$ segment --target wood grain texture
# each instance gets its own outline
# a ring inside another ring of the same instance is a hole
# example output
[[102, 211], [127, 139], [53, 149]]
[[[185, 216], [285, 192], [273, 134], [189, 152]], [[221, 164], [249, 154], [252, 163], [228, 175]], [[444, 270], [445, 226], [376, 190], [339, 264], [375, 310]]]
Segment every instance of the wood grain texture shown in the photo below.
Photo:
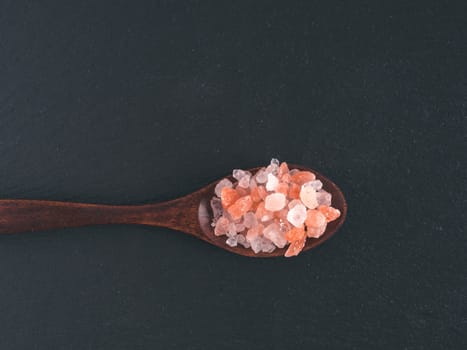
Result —
[[[192, 235], [207, 242], [234, 253], [251, 257], [271, 257], [282, 256], [287, 248], [277, 249], [271, 253], [255, 253], [251, 250], [240, 246], [232, 247], [225, 244], [225, 236], [215, 236], [211, 225], [212, 219], [212, 211], [210, 207], [210, 200], [214, 195], [214, 189], [218, 180], [197, 191], [180, 198], [169, 201], [154, 204], [138, 205], [107, 205], [39, 200], [16, 200], [12, 199], [0, 200], [0, 234], [42, 231], [70, 227], [77, 227], [91, 225], [118, 224], [135, 224], [165, 227]], [[304, 250], [308, 250], [322, 243], [328, 239], [338, 230], [345, 220], [347, 209], [347, 205], [342, 192], [331, 180], [312, 169], [297, 165], [291, 165], [291, 168], [297, 168], [314, 172], [319, 180], [323, 181], [323, 188], [330, 192], [333, 198], [333, 206], [341, 211], [340, 218], [328, 224], [326, 231], [319, 239], [308, 238]], [[254, 173], [260, 168], [248, 169]]]

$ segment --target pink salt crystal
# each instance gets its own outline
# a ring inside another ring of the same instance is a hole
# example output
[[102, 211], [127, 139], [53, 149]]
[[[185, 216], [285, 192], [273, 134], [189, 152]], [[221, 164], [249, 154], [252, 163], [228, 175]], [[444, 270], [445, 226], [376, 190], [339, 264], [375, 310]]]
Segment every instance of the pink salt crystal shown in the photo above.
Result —
[[284, 174], [280, 177], [280, 181], [286, 183], [290, 183], [291, 179], [291, 178], [290, 174], [286, 173]]
[[244, 175], [239, 181], [238, 186], [246, 189], [250, 187], [250, 175]]
[[265, 199], [265, 209], [271, 211], [278, 211], [285, 207], [286, 201], [286, 197], [284, 194], [280, 193], [275, 193], [268, 195]]
[[314, 209], [312, 209], [307, 211], [307, 216], [305, 221], [305, 225], [308, 227], [320, 227], [326, 224], [326, 217], [323, 213], [318, 210]]
[[257, 219], [254, 213], [252, 212], [246, 212], [248, 213], [244, 214], [243, 221], [244, 226], [249, 229], [257, 225]]
[[264, 228], [263, 233], [264, 237], [265, 237], [272, 241], [277, 247], [282, 248], [287, 244], [287, 240], [286, 240], [283, 232], [281, 232], [280, 227], [277, 223], [271, 223], [271, 224]]
[[300, 201], [302, 200], [296, 199], [293, 200], [288, 203], [288, 208], [291, 209], [297, 205], [300, 204], [304, 204]]
[[310, 209], [317, 208], [318, 204], [316, 196], [316, 190], [309, 183], [305, 183], [301, 188], [300, 193], [300, 198], [303, 203], [307, 207]]
[[279, 181], [277, 177], [272, 174], [268, 174], [268, 180], [266, 184], [266, 190], [269, 191], [274, 191], [279, 183]]
[[323, 205], [327, 206], [331, 206], [332, 195], [328, 192], [324, 190], [320, 190], [316, 193], [316, 197], [318, 205], [318, 206]]
[[285, 222], [287, 225], [288, 223], [287, 219], [288, 209], [285, 208], [277, 212], [274, 213], [278, 215], [276, 216], [281, 222]]
[[286, 196], [287, 196], [289, 188], [289, 185], [286, 183], [282, 182], [278, 184], [275, 190], [277, 192], [284, 194]]
[[273, 216], [271, 212], [265, 209], [265, 205], [264, 202], [260, 202], [257, 209], [255, 213], [256, 216], [260, 221], [265, 222], [271, 220]]
[[233, 185], [231, 181], [230, 180], [225, 178], [220, 181], [219, 182], [215, 187], [215, 194], [219, 197], [221, 197], [221, 192], [224, 187], [232, 188]]
[[249, 194], [249, 189], [247, 188], [239, 187], [241, 186], [237, 185], [236, 190], [239, 196], [240, 197], [241, 197], [245, 196]]
[[261, 224], [259, 224], [251, 228], [247, 231], [246, 237], [247, 241], [251, 243], [256, 237], [260, 236], [260, 235], [265, 227]]
[[250, 190], [257, 187], [257, 183], [255, 179], [252, 176], [250, 179]]
[[245, 230], [245, 225], [241, 223], [236, 223], [235, 226], [236, 232], [239, 233]]
[[296, 227], [301, 227], [305, 221], [307, 215], [306, 208], [303, 204], [297, 204], [291, 209], [289, 211], [287, 215], [287, 219], [290, 223]]
[[229, 228], [230, 222], [226, 217], [222, 216], [217, 220], [216, 225], [214, 230], [214, 234], [217, 236], [225, 235], [227, 233]]
[[268, 179], [268, 175], [265, 170], [264, 168], [258, 171], [255, 176], [256, 182], [260, 184], [266, 183]]
[[319, 227], [307, 227], [307, 236], [313, 238], [318, 238], [325, 232], [326, 228], [326, 224], [323, 225]]
[[299, 169], [291, 169], [289, 172], [290, 175], [292, 176], [300, 171]]
[[260, 198], [264, 200], [267, 195], [267, 192], [264, 186], [258, 186], [258, 194]]

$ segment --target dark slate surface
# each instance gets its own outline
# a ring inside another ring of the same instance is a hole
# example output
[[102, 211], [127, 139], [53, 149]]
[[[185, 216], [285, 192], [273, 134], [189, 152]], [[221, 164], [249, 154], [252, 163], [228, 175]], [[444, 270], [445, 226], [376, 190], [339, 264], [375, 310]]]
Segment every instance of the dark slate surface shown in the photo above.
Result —
[[407, 4], [360, 2], [249, 3], [81, 1], [2, 1], [0, 17], [0, 197], [46, 199], [119, 204], [146, 203], [184, 195], [238, 167], [251, 167], [267, 163], [272, 156], [312, 167], [332, 178], [345, 192], [349, 205], [348, 219], [341, 231], [323, 246], [293, 259], [254, 260], [230, 254], [189, 237], [166, 229], [118, 226], [81, 228], [0, 237], [0, 349], [466, 349], [467, 316], [466, 230], [467, 36], [464, 7], [448, 4]]

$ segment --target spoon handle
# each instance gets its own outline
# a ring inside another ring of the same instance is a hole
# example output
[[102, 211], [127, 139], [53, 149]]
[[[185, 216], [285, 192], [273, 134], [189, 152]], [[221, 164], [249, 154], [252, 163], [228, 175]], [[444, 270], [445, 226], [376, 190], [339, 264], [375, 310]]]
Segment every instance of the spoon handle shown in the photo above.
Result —
[[197, 232], [198, 222], [198, 204], [195, 199], [188, 196], [169, 201], [152, 204], [134, 205], [112, 205], [66, 202], [38, 200], [14, 199], [6, 199], [0, 200], [0, 233], [13, 233], [43, 231], [61, 228], [93, 225], [116, 224], [131, 224], [155, 226], [160, 226], [182, 231], [191, 226], [197, 228], [193, 232]]
[[129, 214], [125, 207], [115, 206], [65, 202], [36, 200], [0, 200], [0, 233], [13, 233], [41, 231], [52, 229], [98, 224], [119, 223], [123, 223], [129, 220]]

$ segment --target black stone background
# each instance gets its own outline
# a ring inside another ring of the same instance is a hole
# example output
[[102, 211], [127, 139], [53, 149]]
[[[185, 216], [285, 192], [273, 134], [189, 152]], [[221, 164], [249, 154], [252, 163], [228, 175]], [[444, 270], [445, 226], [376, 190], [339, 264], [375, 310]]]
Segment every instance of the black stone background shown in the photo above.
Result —
[[252, 259], [236, 256], [179, 233], [161, 228], [119, 226], [79, 228], [0, 237], [0, 349], [463, 349], [467, 348], [466, 198], [467, 34], [465, 2], [443, 2], [305, 1], [301, 2], [101, 1], [0, 1], [0, 198], [26, 198], [118, 204], [150, 203], [187, 194], [238, 167], [248, 168], [267, 163], [271, 157], [316, 168], [342, 187], [349, 203], [349, 218], [336, 236], [318, 248], [293, 259]]

